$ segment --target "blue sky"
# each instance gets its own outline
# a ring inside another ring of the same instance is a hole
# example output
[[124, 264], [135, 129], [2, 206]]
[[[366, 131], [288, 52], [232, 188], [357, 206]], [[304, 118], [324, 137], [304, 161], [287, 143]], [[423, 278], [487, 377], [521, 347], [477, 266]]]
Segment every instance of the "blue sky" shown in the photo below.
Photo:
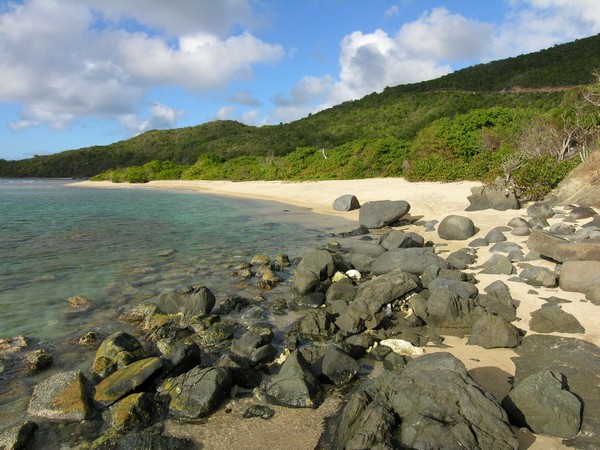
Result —
[[123, 140], [147, 130], [189, 126], [217, 119], [232, 119], [256, 126], [289, 122], [344, 101], [356, 99], [391, 86], [434, 78], [473, 64], [514, 56], [600, 33], [600, 10], [597, 0], [168, 0], [0, 0], [0, 159], [16, 159]]

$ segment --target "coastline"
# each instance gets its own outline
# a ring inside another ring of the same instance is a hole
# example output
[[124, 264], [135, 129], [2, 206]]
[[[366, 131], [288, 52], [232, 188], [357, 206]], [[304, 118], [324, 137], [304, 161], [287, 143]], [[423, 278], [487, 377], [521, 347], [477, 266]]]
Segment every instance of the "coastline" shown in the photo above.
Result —
[[[361, 203], [378, 200], [406, 200], [411, 206], [410, 215], [418, 224], [401, 227], [406, 231], [414, 231], [435, 244], [437, 253], [444, 255], [467, 246], [471, 240], [485, 236], [491, 229], [505, 225], [513, 217], [526, 217], [526, 209], [503, 211], [489, 210], [469, 212], [464, 211], [469, 204], [467, 198], [471, 188], [482, 184], [473, 182], [443, 183], [424, 182], [414, 183], [398, 178], [381, 178], [377, 179], [301, 182], [262, 181], [257, 182], [199, 181], [158, 181], [136, 185], [105, 182], [70, 182], [70, 186], [97, 188], [175, 189], [217, 195], [273, 201], [306, 208], [315, 213], [342, 217], [358, 224], [358, 211], [344, 212], [334, 211], [330, 205], [340, 195], [355, 194]], [[583, 294], [563, 291], [558, 288], [535, 288], [536, 294], [531, 293], [532, 287], [507, 275], [486, 275], [478, 273], [478, 267], [492, 255], [487, 247], [479, 248], [476, 266], [464, 271], [473, 273], [479, 281], [477, 285], [480, 291], [496, 280], [500, 280], [509, 286], [512, 297], [520, 303], [517, 313], [519, 320], [515, 324], [528, 335], [536, 334], [529, 329], [530, 314], [545, 305], [545, 298], [554, 296], [566, 300], [563, 309], [577, 318], [586, 330], [584, 334], [572, 334], [550, 333], [554, 335], [579, 338], [600, 346], [600, 320], [597, 316], [597, 307], [586, 300]], [[465, 365], [472, 377], [500, 401], [511, 390], [515, 367], [512, 358], [517, 357], [513, 349], [484, 349], [480, 347], [466, 344], [466, 337], [445, 336], [444, 348], [429, 346], [425, 347], [425, 353], [447, 351], [459, 358]], [[440, 221], [450, 213], [470, 217], [478, 229], [477, 234], [467, 241], [443, 241], [433, 232], [424, 232], [423, 222], [434, 220]], [[555, 438], [527, 433], [514, 429], [521, 442], [520, 448], [543, 449], [568, 448]], [[519, 237], [506, 233], [508, 240], [526, 248], [527, 237]], [[548, 261], [536, 261], [535, 265], [554, 269], [554, 264]], [[557, 218], [549, 221], [554, 224], [562, 219]], [[231, 444], [223, 442], [223, 449]], [[263, 424], [263, 428], [270, 428], [269, 424]]]

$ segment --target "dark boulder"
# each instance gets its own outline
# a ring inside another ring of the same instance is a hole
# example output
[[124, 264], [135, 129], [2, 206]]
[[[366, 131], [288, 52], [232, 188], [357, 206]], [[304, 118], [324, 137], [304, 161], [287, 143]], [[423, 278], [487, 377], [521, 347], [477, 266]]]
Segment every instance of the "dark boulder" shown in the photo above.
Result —
[[566, 377], [559, 373], [554, 373], [548, 369], [529, 376], [520, 382], [501, 403], [510, 417], [512, 423], [521, 427], [526, 427], [535, 433], [549, 435], [565, 439], [574, 438], [579, 432], [581, 421], [581, 415], [582, 405], [579, 399], [568, 390]]
[[214, 294], [205, 286], [199, 284], [194, 286], [190, 286], [182, 290], [162, 295], [158, 302], [158, 307], [164, 314], [174, 314], [181, 313], [187, 318], [209, 314], [215, 305], [216, 300]]
[[325, 390], [302, 355], [298, 350], [291, 353], [283, 364], [278, 374], [269, 379], [265, 380], [260, 386], [260, 390], [262, 394], [268, 402], [277, 405], [296, 408], [306, 408], [304, 407], [316, 408], [323, 402], [325, 394]]
[[544, 203], [534, 203], [529, 205], [527, 209], [527, 215], [532, 218], [548, 219], [553, 217], [555, 213], [551, 205]]
[[368, 228], [381, 228], [387, 225], [390, 225], [396, 222], [409, 212], [411, 206], [405, 201], [396, 201], [385, 200], [381, 201], [374, 201], [365, 203], [360, 209], [359, 218], [359, 224]]
[[405, 272], [419, 275], [423, 274], [426, 270], [432, 266], [443, 268], [448, 268], [448, 263], [434, 253], [433, 249], [429, 248], [402, 248], [390, 250], [375, 259], [371, 266], [373, 275], [382, 275], [395, 269], [399, 269]]
[[100, 377], [104, 378], [119, 369], [138, 360], [146, 358], [147, 356], [139, 341], [133, 336], [124, 332], [117, 332], [108, 336], [102, 343], [98, 349], [95, 356], [92, 367], [92, 372]]
[[593, 217], [597, 215], [597, 212], [592, 208], [588, 206], [579, 206], [570, 211], [569, 218], [575, 220], [579, 220]]
[[550, 333], [554, 332], [567, 333], [584, 333], [585, 329], [573, 315], [566, 312], [558, 305], [547, 304], [531, 314], [531, 318], [529, 324], [531, 330], [540, 333]]
[[491, 314], [486, 314], [480, 318], [473, 324], [472, 333], [467, 342], [470, 345], [477, 345], [486, 349], [495, 348], [514, 348], [521, 344], [521, 334], [520, 330], [510, 323], [502, 318]]
[[124, 434], [116, 434], [105, 439], [101, 444], [94, 446], [94, 450], [129, 450], [133, 449], [140, 450], [191, 450], [195, 448], [194, 442], [188, 439], [151, 433], [145, 430]]
[[498, 315], [508, 322], [516, 321], [516, 306], [509, 289], [507, 285], [500, 280], [497, 280], [489, 285], [483, 290], [487, 293], [478, 297], [478, 303], [489, 312]]
[[231, 390], [232, 380], [229, 370], [225, 368], [203, 368], [197, 367], [179, 376], [165, 380], [158, 389], [159, 392], [170, 397], [169, 406], [169, 412], [174, 418], [183, 419], [195, 419], [207, 416], [215, 411]]
[[110, 407], [110, 423], [112, 428], [120, 432], [128, 430], [134, 430], [146, 428], [159, 419], [163, 413], [158, 403], [151, 394], [144, 392], [131, 394], [114, 404]]
[[473, 221], [469, 218], [463, 216], [453, 215], [449, 215], [441, 221], [437, 229], [438, 235], [441, 239], [450, 240], [466, 240], [473, 236], [476, 232]]
[[451, 329], [470, 329], [475, 321], [484, 314], [484, 310], [472, 299], [468, 298], [463, 298], [446, 289], [438, 288], [431, 292], [427, 300], [421, 308], [413, 307], [414, 313], [428, 325], [440, 328]]
[[548, 268], [531, 266], [526, 268], [520, 273], [520, 277], [528, 284], [532, 286], [539, 287], [541, 286], [546, 287], [556, 287], [558, 283], [558, 274]]
[[471, 202], [465, 211], [475, 211], [489, 209], [493, 209], [501, 211], [505, 211], [511, 209], [520, 209], [520, 203], [518, 199], [517, 193], [503, 178], [497, 178], [493, 184], [488, 186], [480, 186], [471, 188], [471, 195], [466, 198]]
[[332, 276], [335, 270], [335, 262], [331, 253], [326, 250], [315, 250], [304, 257], [298, 265], [294, 277], [292, 287], [297, 294], [302, 295], [316, 290], [320, 282]]
[[326, 382], [339, 386], [343, 385], [351, 381], [360, 369], [360, 364], [352, 357], [347, 353], [337, 347], [330, 345], [322, 357], [313, 364], [314, 372], [319, 375]]

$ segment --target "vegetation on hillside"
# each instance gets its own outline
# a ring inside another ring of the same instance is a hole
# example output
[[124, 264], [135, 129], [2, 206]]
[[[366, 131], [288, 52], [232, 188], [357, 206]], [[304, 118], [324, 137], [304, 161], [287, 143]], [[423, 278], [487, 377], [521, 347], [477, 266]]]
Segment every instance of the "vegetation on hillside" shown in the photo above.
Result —
[[348, 102], [288, 124], [253, 127], [230, 121], [219, 121], [174, 130], [150, 131], [125, 141], [18, 161], [0, 161], [0, 176], [88, 177], [100, 173], [95, 178], [115, 181], [142, 182], [157, 179], [227, 179], [231, 180], [286, 179], [290, 180], [360, 178], [379, 176], [403, 176], [410, 180], [493, 180], [497, 175], [513, 179], [530, 198], [541, 198], [583, 157], [598, 146], [600, 82], [594, 82], [593, 69], [600, 67], [600, 35], [535, 53], [471, 67], [432, 81], [389, 88], [356, 101]]

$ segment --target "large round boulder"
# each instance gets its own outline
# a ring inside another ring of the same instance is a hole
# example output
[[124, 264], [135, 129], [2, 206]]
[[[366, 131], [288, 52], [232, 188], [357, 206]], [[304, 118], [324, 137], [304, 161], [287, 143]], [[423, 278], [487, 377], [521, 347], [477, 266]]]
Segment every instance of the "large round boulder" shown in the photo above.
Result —
[[437, 229], [439, 237], [446, 240], [466, 240], [473, 236], [476, 232], [473, 221], [467, 217], [456, 215], [449, 215], [441, 221]]
[[333, 202], [332, 208], [337, 211], [351, 211], [360, 208], [360, 204], [356, 196], [351, 194], [347, 194], [339, 197]]

